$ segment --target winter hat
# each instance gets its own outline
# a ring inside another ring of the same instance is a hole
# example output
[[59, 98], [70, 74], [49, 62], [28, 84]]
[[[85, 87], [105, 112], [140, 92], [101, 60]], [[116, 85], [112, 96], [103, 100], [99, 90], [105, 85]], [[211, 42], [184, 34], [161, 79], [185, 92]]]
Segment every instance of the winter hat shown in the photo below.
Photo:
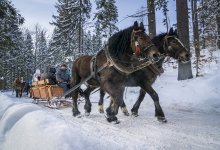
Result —
[[38, 69], [37, 68], [35, 73], [37, 74], [40, 74], [40, 70]]

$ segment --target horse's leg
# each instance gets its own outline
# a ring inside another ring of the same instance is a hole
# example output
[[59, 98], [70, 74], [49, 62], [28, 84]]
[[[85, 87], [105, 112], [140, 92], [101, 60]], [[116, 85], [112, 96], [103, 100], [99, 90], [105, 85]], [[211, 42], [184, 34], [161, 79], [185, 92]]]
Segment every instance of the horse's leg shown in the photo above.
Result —
[[21, 89], [20, 93], [20, 97], [22, 97], [23, 89]]
[[73, 115], [74, 117], [80, 115], [80, 111], [78, 109], [77, 98], [78, 100], [78, 89], [76, 89], [76, 90], [72, 92], [73, 105], [72, 108]]
[[123, 113], [125, 116], [129, 116], [130, 115], [127, 109], [124, 101], [123, 100], [121, 107], [121, 109]]
[[19, 95], [18, 90], [15, 90], [16, 94], [16, 97], [20, 96]]
[[[75, 117], [79, 115], [80, 115], [80, 111], [78, 110], [78, 106], [77, 102], [78, 98], [79, 88], [78, 88], [71, 93], [73, 102], [72, 108], [73, 116]], [[80, 79], [77, 75], [73, 76], [75, 77], [74, 80], [71, 81], [71, 87], [73, 87], [77, 85], [79, 82], [80, 84]]]
[[152, 87], [153, 86], [149, 85], [146, 84], [142, 86], [143, 91], [144, 90], [150, 95], [154, 102], [155, 108], [155, 118], [156, 116], [158, 121], [166, 123], [167, 121], [165, 117], [164, 113], [160, 105], [159, 100], [158, 94], [156, 92]]
[[91, 107], [92, 105], [89, 97], [91, 92], [96, 88], [90, 87], [88, 87], [84, 92], [85, 99], [85, 103], [84, 107], [86, 115], [89, 115], [91, 111]]
[[123, 96], [124, 88], [115, 88], [110, 91], [109, 92], [107, 91], [110, 95], [112, 99], [113, 103], [113, 104], [109, 106], [106, 110], [107, 116], [107, 121], [112, 122], [112, 121], [116, 121], [117, 123], [117, 119], [116, 115], [118, 114], [118, 110], [121, 105], [122, 105], [123, 101]]
[[[124, 101], [123, 101], [121, 105], [121, 109], [122, 113], [126, 116], [129, 116], [130, 115], [127, 109]], [[110, 98], [110, 102], [109, 106], [113, 105], [114, 103], [114, 102], [113, 98]]]
[[104, 108], [103, 104], [104, 100], [105, 92], [104, 90], [100, 88], [100, 98], [98, 103], [98, 107], [100, 108], [98, 108], [100, 113], [104, 113]]
[[132, 110], [131, 108], [132, 115], [136, 116], [137, 118], [138, 114], [138, 110], [140, 106], [140, 105], [144, 98], [146, 94], [146, 92], [142, 89], [140, 89], [139, 95], [138, 99], [133, 106]]

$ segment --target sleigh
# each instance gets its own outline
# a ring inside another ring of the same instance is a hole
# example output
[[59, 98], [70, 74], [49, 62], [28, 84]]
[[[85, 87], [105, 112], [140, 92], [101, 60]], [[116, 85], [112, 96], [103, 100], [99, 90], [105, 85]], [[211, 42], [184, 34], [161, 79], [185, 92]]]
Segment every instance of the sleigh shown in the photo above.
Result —
[[[34, 82], [33, 82], [31, 87], [30, 90], [32, 97], [34, 101], [33, 102], [37, 104], [37, 103], [42, 102], [46, 102], [46, 106], [50, 107], [51, 108], [60, 108], [61, 106], [65, 106], [67, 107], [71, 105], [71, 100], [70, 100], [63, 98], [56, 99], [56, 97], [58, 97], [63, 94], [63, 90], [60, 86], [56, 85], [52, 85], [50, 84], [48, 79], [44, 79], [46, 80], [42, 80]], [[55, 99], [57, 100], [54, 100]]]

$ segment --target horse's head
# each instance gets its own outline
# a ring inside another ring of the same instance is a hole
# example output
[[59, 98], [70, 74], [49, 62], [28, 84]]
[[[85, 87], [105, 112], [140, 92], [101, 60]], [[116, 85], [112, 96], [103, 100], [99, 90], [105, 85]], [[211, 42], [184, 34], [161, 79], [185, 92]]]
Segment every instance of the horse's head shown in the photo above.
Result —
[[167, 55], [172, 57], [183, 63], [185, 63], [189, 61], [190, 61], [190, 55], [191, 57], [190, 53], [180, 40], [178, 37], [177, 30], [174, 31], [173, 28], [171, 28], [168, 34], [164, 37], [164, 41], [163, 48], [165, 52], [166, 54], [167, 52]]
[[158, 50], [151, 40], [149, 36], [145, 33], [145, 29], [143, 23], [141, 22], [139, 26], [137, 20], [135, 23], [134, 21], [133, 30], [131, 36], [131, 46], [134, 53], [138, 56], [142, 56], [150, 58], [153, 62], [157, 62], [159, 59], [160, 54]]

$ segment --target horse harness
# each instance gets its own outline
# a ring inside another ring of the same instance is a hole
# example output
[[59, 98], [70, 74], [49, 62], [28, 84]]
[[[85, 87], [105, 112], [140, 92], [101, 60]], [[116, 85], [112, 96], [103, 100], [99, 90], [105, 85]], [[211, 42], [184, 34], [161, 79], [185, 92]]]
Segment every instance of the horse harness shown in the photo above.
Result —
[[[167, 35], [163, 38], [166, 38], [164, 40], [163, 47], [164, 51], [165, 51], [169, 52], [170, 50], [168, 40], [169, 38], [173, 38], [177, 40], [182, 46], [182, 47], [186, 47], [184, 45], [176, 36], [172, 35]], [[176, 56], [178, 51], [176, 51], [174, 55]]]
[[[90, 76], [89, 76], [76, 85], [66, 92], [57, 98], [59, 98], [63, 97], [69, 94], [78, 88], [83, 84], [85, 83], [92, 78], [98, 79], [97, 78], [97, 73], [101, 71], [107, 67], [111, 67], [111, 66], [115, 67], [118, 71], [127, 75], [128, 75], [136, 71], [144, 68], [150, 65], [151, 66], [153, 65], [151, 61], [148, 60], [136, 66], [131, 65], [130, 67], [127, 67], [119, 64], [115, 62], [114, 58], [111, 57], [109, 51], [107, 46], [107, 50], [106, 48], [105, 53], [107, 59], [106, 63], [105, 63], [99, 68], [97, 68], [96, 62], [97, 53], [95, 56], [94, 55], [90, 61]], [[154, 45], [151, 45], [144, 49], [144, 51], [145, 51]], [[151, 68], [155, 70], [155, 67], [151, 67]], [[54, 100], [53, 98], [52, 100]]]
[[[107, 47], [105, 51], [105, 56], [106, 54], [107, 62], [101, 67], [101, 69], [104, 65], [105, 67], [110, 66], [108, 67], [112, 66], [120, 72], [126, 75], [128, 75], [134, 72], [142, 69], [148, 66], [151, 71], [157, 75], [160, 75], [161, 73], [161, 71], [156, 65], [152, 64], [152, 62], [148, 60], [145, 60], [139, 64], [135, 66], [136, 65], [132, 64], [128, 67], [123, 65], [119, 63], [117, 63], [118, 60], [112, 57], [109, 52], [108, 47]], [[96, 73], [100, 71], [97, 71], [96, 58], [97, 55], [96, 55], [94, 56], [93, 56], [90, 62], [90, 71], [92, 75], [93, 78], [97, 78]], [[153, 46], [153, 44], [151, 44], [142, 51], [145, 51], [149, 49], [149, 48]]]

